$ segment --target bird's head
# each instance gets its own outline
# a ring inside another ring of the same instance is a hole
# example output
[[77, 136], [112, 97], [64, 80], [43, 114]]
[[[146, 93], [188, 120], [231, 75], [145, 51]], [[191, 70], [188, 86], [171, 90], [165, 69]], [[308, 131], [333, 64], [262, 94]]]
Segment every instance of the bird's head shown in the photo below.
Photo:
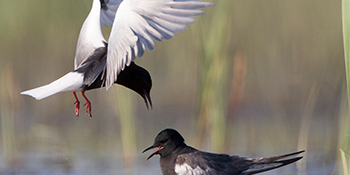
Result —
[[129, 66], [126, 66], [124, 70], [119, 73], [116, 83], [124, 86], [131, 89], [139, 94], [144, 100], [148, 109], [150, 107], [152, 108], [152, 102], [150, 96], [150, 91], [152, 87], [152, 82], [151, 77], [148, 71], [132, 62]]
[[166, 156], [170, 154], [179, 147], [179, 146], [184, 145], [184, 139], [176, 130], [167, 128], [169, 129], [165, 129], [158, 134], [155, 139], [153, 145], [145, 149], [142, 153], [154, 148], [157, 148], [157, 150], [148, 157], [147, 160], [154, 156], [154, 155], [158, 154], [162, 157]]

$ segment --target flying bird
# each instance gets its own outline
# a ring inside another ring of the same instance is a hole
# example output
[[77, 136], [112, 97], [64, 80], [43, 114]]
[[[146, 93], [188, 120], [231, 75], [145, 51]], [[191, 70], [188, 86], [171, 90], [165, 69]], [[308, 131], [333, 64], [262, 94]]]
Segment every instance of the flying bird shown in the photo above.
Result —
[[[147, 107], [152, 105], [150, 94], [152, 83], [151, 77], [148, 71], [134, 63], [135, 57], [142, 57], [146, 49], [151, 51], [154, 47], [154, 41], [161, 41], [171, 39], [175, 33], [185, 30], [187, 25], [196, 21], [193, 17], [203, 14], [199, 9], [214, 6], [214, 3], [204, 2], [200, 0], [93, 0], [92, 8], [82, 26], [77, 43], [74, 67], [74, 71], [70, 72], [49, 84], [33, 89], [21, 92], [21, 94], [31, 96], [38, 100], [42, 99], [60, 92], [73, 92], [75, 99], [75, 112], [78, 117], [80, 104], [75, 92], [80, 92], [86, 101], [86, 111], [91, 118], [91, 103], [85, 95], [85, 91], [106, 86], [106, 91], [115, 83], [122, 85], [132, 90], [141, 95], [145, 102]], [[101, 25], [112, 26], [108, 43], [102, 35]]]
[[201, 151], [186, 145], [184, 142], [184, 138], [174, 129], [165, 129], [158, 134], [155, 139], [154, 144], [143, 151], [143, 153], [151, 149], [156, 148], [158, 149], [148, 157], [147, 160], [157, 154], [160, 155], [160, 166], [163, 175], [247, 175], [260, 173], [284, 166], [300, 160], [303, 157], [294, 157], [297, 155], [305, 151], [300, 151], [288, 154], [272, 157], [252, 158], [248, 158], [237, 156], [232, 156], [225, 154], [217, 154]]

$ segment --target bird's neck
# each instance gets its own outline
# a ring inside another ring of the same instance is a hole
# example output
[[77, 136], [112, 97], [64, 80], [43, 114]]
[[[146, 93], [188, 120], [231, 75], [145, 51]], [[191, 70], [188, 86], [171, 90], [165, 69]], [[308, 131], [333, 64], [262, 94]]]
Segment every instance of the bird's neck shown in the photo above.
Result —
[[161, 170], [163, 175], [176, 175], [174, 167], [176, 160], [177, 155], [175, 154], [171, 154], [167, 156], [161, 156], [160, 160], [160, 164]]
[[161, 156], [160, 161], [160, 163], [162, 174], [167, 175], [176, 175], [175, 170], [175, 166], [176, 160], [178, 155], [190, 152], [197, 149], [187, 146], [184, 142], [183, 144], [179, 145], [172, 153], [165, 156]]
[[184, 143], [183, 143], [179, 145], [178, 146], [173, 152], [173, 153], [178, 154], [183, 154], [183, 153], [188, 151], [189, 150], [193, 149], [193, 148], [188, 146]]

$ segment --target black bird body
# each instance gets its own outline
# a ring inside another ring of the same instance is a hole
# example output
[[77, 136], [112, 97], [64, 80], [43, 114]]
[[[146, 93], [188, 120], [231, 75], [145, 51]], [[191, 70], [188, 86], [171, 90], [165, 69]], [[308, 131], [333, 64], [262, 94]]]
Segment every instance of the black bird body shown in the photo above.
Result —
[[[73, 72], [82, 73], [84, 77], [82, 88], [82, 91], [85, 91], [103, 87], [105, 87], [107, 66], [106, 67], [107, 55], [107, 43], [105, 43], [105, 47], [101, 47], [95, 50], [93, 54], [81, 64], [83, 65]], [[152, 86], [152, 82], [151, 77], [148, 71], [132, 62], [129, 66], [126, 66], [124, 70], [120, 72], [117, 79], [114, 83], [121, 85], [133, 90], [143, 97], [147, 107], [152, 106], [152, 102], [150, 96], [150, 91]]]
[[158, 134], [153, 145], [145, 150], [146, 151], [153, 148], [159, 148], [154, 153], [150, 155], [148, 159], [156, 154], [160, 154], [160, 166], [163, 175], [246, 175], [255, 174], [281, 167], [300, 160], [302, 157], [289, 158], [305, 151], [301, 151], [273, 157], [261, 158], [248, 158], [237, 156], [232, 156], [225, 154], [217, 154], [201, 151], [186, 145], [183, 138], [176, 130], [170, 129], [166, 129]]

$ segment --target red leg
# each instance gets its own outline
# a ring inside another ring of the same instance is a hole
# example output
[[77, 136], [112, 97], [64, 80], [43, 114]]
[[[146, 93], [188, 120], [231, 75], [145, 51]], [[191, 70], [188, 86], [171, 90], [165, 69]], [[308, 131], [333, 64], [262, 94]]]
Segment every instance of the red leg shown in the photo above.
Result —
[[91, 111], [91, 103], [90, 102], [85, 95], [85, 91], [83, 91], [81, 92], [83, 97], [85, 98], [86, 102], [84, 105], [85, 106], [86, 104], [86, 114], [87, 112], [90, 117], [91, 118], [92, 118]]
[[75, 110], [76, 116], [79, 116], [79, 113], [80, 103], [77, 97], [75, 92], [73, 92], [73, 94], [75, 98], [76, 101], [74, 102], [75, 106]]

